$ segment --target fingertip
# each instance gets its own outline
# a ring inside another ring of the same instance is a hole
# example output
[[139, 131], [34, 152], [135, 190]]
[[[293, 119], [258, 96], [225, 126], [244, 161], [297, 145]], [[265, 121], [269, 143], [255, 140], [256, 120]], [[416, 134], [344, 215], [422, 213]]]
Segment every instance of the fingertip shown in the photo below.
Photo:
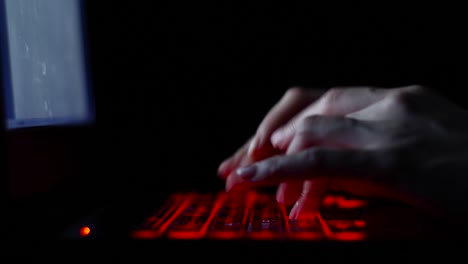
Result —
[[229, 174], [226, 178], [225, 186], [225, 190], [226, 192], [230, 192], [234, 185], [235, 185], [235, 180], [233, 176], [232, 178], [232, 174]]
[[271, 135], [270, 140], [272, 147], [279, 150], [286, 151], [289, 147], [294, 138], [289, 129], [285, 127], [286, 128], [281, 128], [276, 131]]
[[316, 199], [311, 199], [311, 197], [303, 196], [302, 195], [296, 202], [291, 210], [289, 215], [290, 219], [294, 220], [309, 219], [313, 219], [316, 217], [320, 210], [321, 206], [321, 199], [320, 201]]
[[256, 173], [257, 169], [255, 165], [249, 165], [249, 166], [238, 168], [235, 173], [237, 177], [239, 177], [243, 179], [244, 180], [248, 180], [254, 177]]
[[296, 203], [291, 210], [289, 214], [289, 219], [292, 220], [297, 220], [298, 212], [298, 210], [297, 203]]
[[286, 185], [284, 183], [280, 183], [282, 184], [279, 184], [276, 194], [276, 199], [278, 203], [284, 204], [285, 202], [285, 191]]
[[280, 148], [281, 143], [282, 139], [281, 129], [273, 133], [270, 139], [272, 146], [274, 146], [276, 148]]
[[247, 150], [247, 154], [249, 157], [253, 157], [253, 155], [254, 151], [258, 148], [258, 144], [259, 140], [258, 136], [255, 136], [254, 138], [249, 145], [248, 152]]
[[282, 193], [277, 193], [276, 195], [276, 199], [278, 203], [283, 204], [285, 203], [284, 194]]
[[226, 178], [230, 173], [232, 169], [231, 168], [231, 159], [226, 159], [226, 160], [222, 162], [219, 166], [217, 171], [220, 176], [224, 178]]
[[248, 157], [253, 161], [258, 161], [270, 156], [274, 154], [274, 147], [271, 145], [270, 140], [264, 140], [269, 138], [262, 134], [257, 134], [257, 135], [250, 145], [247, 154], [248, 152]]
[[230, 194], [231, 195], [240, 195], [244, 193], [250, 188], [249, 185], [233, 173], [232, 173], [227, 177], [225, 185], [225, 192]]
[[253, 153], [251, 157], [252, 162], [253, 161], [260, 161], [278, 154], [282, 154], [283, 153], [281, 150], [277, 149], [272, 145], [270, 141], [263, 141], [257, 148]]

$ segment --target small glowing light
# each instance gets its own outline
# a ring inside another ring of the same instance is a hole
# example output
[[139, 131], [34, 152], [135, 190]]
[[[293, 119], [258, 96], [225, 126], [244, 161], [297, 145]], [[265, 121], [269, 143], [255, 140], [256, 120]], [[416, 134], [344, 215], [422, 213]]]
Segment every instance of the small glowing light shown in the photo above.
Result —
[[89, 227], [85, 226], [84, 228], [83, 226], [80, 230], [81, 237], [82, 236], [88, 236], [90, 234], [91, 230]]

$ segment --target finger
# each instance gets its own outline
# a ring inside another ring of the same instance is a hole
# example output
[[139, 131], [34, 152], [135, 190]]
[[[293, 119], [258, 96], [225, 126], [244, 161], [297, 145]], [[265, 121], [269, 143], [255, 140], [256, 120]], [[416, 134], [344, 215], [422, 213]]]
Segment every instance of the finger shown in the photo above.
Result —
[[[342, 166], [354, 164], [350, 162], [359, 162], [358, 158], [374, 158], [364, 151], [370, 146], [375, 148], [382, 136], [372, 131], [379, 131], [380, 126], [385, 125], [378, 122], [373, 122], [363, 121], [337, 116], [310, 116], [301, 123], [301, 126], [295, 135], [287, 151], [285, 156], [279, 155], [264, 162], [260, 162], [256, 163], [254, 168], [246, 169], [242, 168], [237, 172], [245, 174], [248, 179], [254, 171], [255, 167], [259, 167], [255, 177], [262, 180], [264, 175], [269, 180], [273, 177], [292, 175], [291, 179], [285, 178], [285, 181], [292, 180], [300, 180], [294, 177], [295, 172], [300, 174], [312, 172], [309, 170], [329, 170], [338, 169]], [[332, 164], [328, 167], [328, 162], [335, 162], [334, 158], [341, 158], [353, 152], [361, 153], [357, 151], [362, 151], [361, 155], [351, 156], [350, 159], [340, 160], [337, 167]], [[345, 146], [350, 151], [332, 149], [337, 147], [342, 148]], [[285, 175], [281, 175], [283, 166], [286, 168]], [[321, 146], [318, 148], [309, 148], [313, 146]], [[358, 148], [355, 150], [350, 150], [353, 148]], [[376, 161], [386, 161], [380, 159]], [[296, 165], [290, 167], [291, 164]]]
[[278, 155], [271, 158], [260, 161], [245, 167], [240, 168], [235, 172], [239, 183], [244, 182], [271, 184], [278, 184], [282, 182], [323, 178], [324, 175], [338, 179], [343, 176], [358, 178], [364, 178], [368, 176], [383, 173], [393, 166], [396, 161], [393, 155], [389, 155], [387, 150], [380, 149], [376, 150], [335, 149], [330, 148], [310, 148], [295, 154], [287, 155]]
[[[296, 200], [289, 214], [290, 219], [296, 220], [300, 216], [304, 216], [313, 217], [319, 210], [323, 200], [329, 188], [329, 181], [316, 179], [314, 180], [307, 180], [302, 183], [300, 190], [293, 190], [297, 187], [297, 182], [287, 182], [284, 192], [285, 200], [289, 201]], [[312, 146], [315, 140], [307, 140], [307, 137], [304, 137], [305, 134], [298, 134], [293, 140], [292, 144], [289, 145], [287, 152], [288, 155], [300, 152]]]
[[304, 181], [303, 189], [300, 196], [291, 211], [289, 215], [290, 219], [295, 220], [300, 219], [304, 217], [308, 218], [315, 217], [319, 211], [321, 207], [323, 200], [327, 194], [329, 189], [329, 183], [326, 179], [320, 180], [318, 179], [313, 181], [309, 180]]
[[322, 116], [316, 115], [305, 118], [299, 125], [294, 136], [288, 146], [288, 152], [294, 151], [296, 152], [312, 146], [347, 148], [355, 148], [364, 149], [383, 145], [385, 141], [385, 134], [379, 133], [384, 128], [389, 125], [385, 122], [375, 122], [360, 120], [353, 118], [341, 116]]
[[271, 151], [270, 137], [274, 130], [283, 125], [299, 112], [312, 102], [317, 99], [323, 94], [324, 90], [305, 90], [301, 88], [290, 88], [282, 98], [267, 114], [259, 126], [253, 141], [249, 146], [248, 155], [255, 160], [260, 160], [268, 155]]
[[[294, 205], [301, 195], [303, 191], [303, 181], [287, 181], [289, 182], [284, 182], [280, 184], [277, 190], [277, 201], [284, 204], [288, 207], [289, 206]], [[294, 154], [303, 150], [311, 146], [313, 143], [306, 138], [301, 136], [303, 135], [299, 135], [294, 138], [292, 145], [291, 143], [286, 151], [286, 155]]]
[[[244, 182], [243, 180], [239, 178], [236, 172], [236, 170], [234, 170], [224, 179], [226, 180], [225, 185], [226, 192], [236, 193], [236, 195], [239, 195], [246, 192], [250, 189], [255, 188], [255, 186], [261, 186], [262, 184]], [[244, 155], [242, 159], [240, 159], [239, 164], [238, 162], [239, 167], [245, 167], [253, 164], [255, 162], [251, 160], [249, 156], [245, 155]]]
[[[310, 148], [295, 154], [287, 155], [279, 155], [238, 169], [228, 190], [238, 186], [248, 188], [253, 186], [274, 185], [282, 182], [311, 180], [313, 182], [319, 180], [328, 181], [327, 188], [317, 190], [331, 190], [344, 192], [365, 197], [376, 197], [395, 200], [423, 208], [431, 207], [424, 202], [407, 192], [407, 187], [398, 180], [401, 175], [395, 177], [401, 167], [397, 149], [375, 149], [365, 150], [321, 148]], [[293, 217], [297, 217], [302, 209], [309, 207], [304, 200], [291, 213]], [[320, 197], [320, 192], [312, 197]], [[313, 204], [309, 208], [314, 208]]]
[[278, 202], [283, 204], [287, 206], [288, 207], [293, 206], [299, 197], [302, 191], [303, 187], [303, 181], [290, 181], [288, 182], [284, 182], [280, 184], [279, 184], [276, 195], [276, 198]]
[[225, 179], [226, 179], [228, 175], [232, 173], [235, 169], [239, 167], [242, 161], [247, 155], [247, 151], [249, 144], [252, 142], [253, 138], [252, 136], [243, 146], [236, 151], [234, 155], [228, 158], [221, 163], [218, 168], [218, 175]]
[[392, 92], [392, 89], [387, 89], [371, 87], [352, 87], [348, 88], [337, 88], [331, 89], [311, 105], [303, 110], [299, 113], [287, 123], [273, 132], [271, 136], [271, 142], [276, 148], [283, 149], [287, 148], [297, 130], [299, 123], [303, 121], [307, 116], [316, 115], [331, 115], [335, 116], [344, 115], [363, 109], [383, 99], [388, 93]]

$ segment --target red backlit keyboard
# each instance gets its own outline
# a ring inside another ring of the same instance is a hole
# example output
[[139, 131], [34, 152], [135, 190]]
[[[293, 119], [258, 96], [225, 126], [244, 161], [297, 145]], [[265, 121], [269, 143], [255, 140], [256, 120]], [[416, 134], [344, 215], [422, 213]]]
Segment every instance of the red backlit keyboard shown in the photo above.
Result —
[[362, 219], [359, 213], [361, 209], [367, 207], [367, 200], [349, 199], [339, 195], [330, 195], [323, 201], [323, 209], [317, 217], [303, 218], [299, 220], [290, 220], [287, 215], [286, 208], [281, 204], [277, 203], [274, 195], [253, 192], [242, 196], [230, 196], [224, 193], [213, 194], [181, 193], [172, 195], [165, 205], [160, 208], [156, 213], [147, 218], [140, 228], [132, 232], [132, 237], [138, 239], [153, 239], [157, 238], [176, 239], [258, 239], [269, 240], [273, 239], [288, 240], [361, 240], [366, 239], [366, 221]]

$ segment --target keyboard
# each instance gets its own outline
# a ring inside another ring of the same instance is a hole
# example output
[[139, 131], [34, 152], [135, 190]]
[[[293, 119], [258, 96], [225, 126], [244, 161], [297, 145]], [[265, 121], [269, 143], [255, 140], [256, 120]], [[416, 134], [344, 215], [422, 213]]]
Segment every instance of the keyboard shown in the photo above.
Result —
[[328, 195], [323, 202], [323, 209], [316, 216], [306, 216], [296, 220], [289, 219], [287, 214], [288, 208], [277, 202], [274, 195], [256, 192], [250, 192], [244, 195], [231, 195], [221, 192], [214, 194], [190, 193], [179, 193], [171, 195], [166, 203], [145, 219], [143, 223], [131, 233], [132, 238], [139, 239], [207, 239], [215, 240], [238, 239], [261, 240], [328, 240], [351, 241], [365, 240], [367, 236], [366, 229], [366, 222], [362, 217], [361, 210], [367, 207], [367, 200], [348, 198], [342, 195]]

